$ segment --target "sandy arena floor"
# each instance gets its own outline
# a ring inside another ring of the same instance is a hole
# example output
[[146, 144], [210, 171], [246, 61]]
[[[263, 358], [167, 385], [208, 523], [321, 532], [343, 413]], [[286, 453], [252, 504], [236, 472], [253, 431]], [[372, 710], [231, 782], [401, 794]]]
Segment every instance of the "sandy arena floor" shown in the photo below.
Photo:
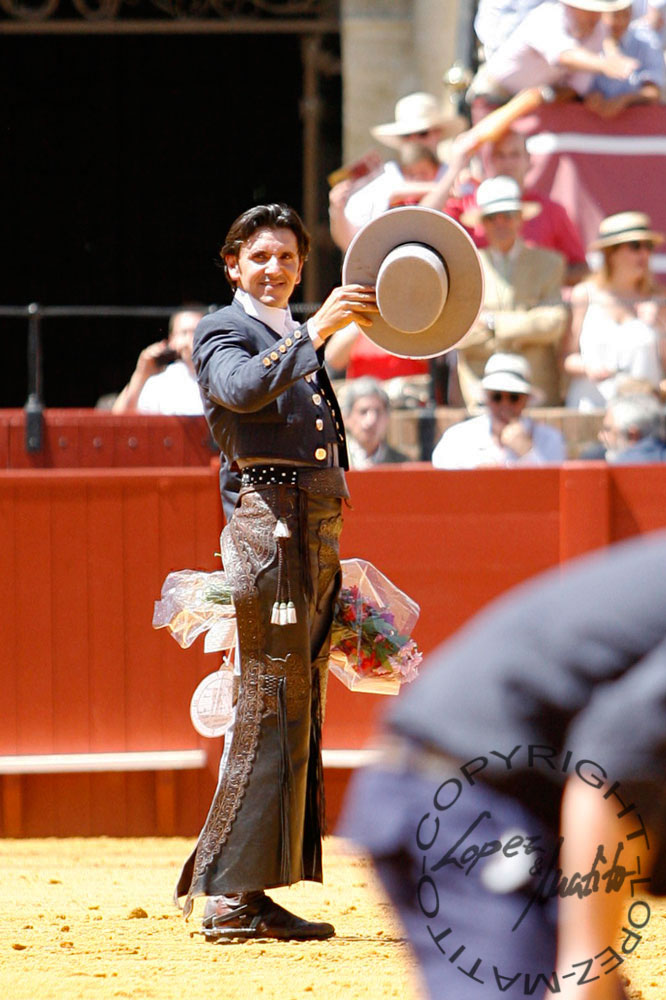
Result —
[[[326, 943], [284, 943], [260, 941], [224, 946], [209, 945], [197, 932], [201, 902], [187, 925], [171, 903], [171, 893], [180, 866], [193, 842], [181, 839], [100, 839], [0, 840], [0, 996], [9, 1000], [103, 1000], [126, 997], [135, 1000], [207, 1000], [319, 998], [361, 1000], [415, 1000], [419, 996], [417, 971], [399, 927], [366, 860], [351, 851], [346, 843], [333, 837], [325, 845], [325, 886], [304, 884], [274, 893], [275, 898], [304, 916], [333, 922], [338, 935]], [[666, 995], [666, 906], [653, 903], [653, 912], [645, 937], [627, 968], [632, 1000], [662, 1000]]]

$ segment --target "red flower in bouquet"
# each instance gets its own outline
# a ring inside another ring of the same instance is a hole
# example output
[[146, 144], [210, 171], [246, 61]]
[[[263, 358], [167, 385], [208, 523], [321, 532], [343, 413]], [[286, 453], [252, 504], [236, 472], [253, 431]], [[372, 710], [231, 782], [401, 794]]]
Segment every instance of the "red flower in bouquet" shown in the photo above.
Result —
[[394, 624], [394, 616], [388, 606], [376, 606], [361, 594], [357, 585], [342, 588], [337, 601], [331, 635], [331, 653], [342, 652], [352, 668], [360, 677], [379, 676], [397, 677], [404, 683], [413, 680], [422, 657], [411, 637], [401, 633]]

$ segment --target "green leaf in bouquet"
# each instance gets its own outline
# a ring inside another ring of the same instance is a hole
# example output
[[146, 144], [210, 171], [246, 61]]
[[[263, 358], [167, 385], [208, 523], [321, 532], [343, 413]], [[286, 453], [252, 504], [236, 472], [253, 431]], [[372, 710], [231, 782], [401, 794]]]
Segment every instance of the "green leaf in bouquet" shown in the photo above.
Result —
[[204, 592], [204, 598], [208, 601], [223, 605], [228, 605], [232, 603], [232, 595], [229, 587], [222, 584], [210, 584]]

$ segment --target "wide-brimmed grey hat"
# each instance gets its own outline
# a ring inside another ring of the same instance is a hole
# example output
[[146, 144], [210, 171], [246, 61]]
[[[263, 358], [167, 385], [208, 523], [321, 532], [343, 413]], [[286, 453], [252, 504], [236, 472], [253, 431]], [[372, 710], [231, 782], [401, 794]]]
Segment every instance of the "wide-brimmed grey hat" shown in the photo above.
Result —
[[346, 253], [342, 274], [343, 284], [366, 284], [375, 286], [379, 313], [363, 331], [369, 339], [388, 352], [401, 357], [428, 358], [440, 355], [455, 346], [475, 322], [481, 307], [483, 296], [483, 274], [476, 247], [462, 226], [441, 212], [419, 206], [406, 206], [389, 210], [370, 222], [356, 234]]

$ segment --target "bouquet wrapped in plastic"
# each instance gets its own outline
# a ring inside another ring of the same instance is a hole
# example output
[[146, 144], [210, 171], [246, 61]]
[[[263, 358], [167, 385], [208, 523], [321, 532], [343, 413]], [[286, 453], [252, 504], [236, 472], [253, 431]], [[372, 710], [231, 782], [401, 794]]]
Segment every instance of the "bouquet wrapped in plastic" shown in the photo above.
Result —
[[419, 606], [368, 561], [361, 559], [342, 560], [343, 579], [342, 588], [337, 601], [332, 628], [329, 668], [350, 690], [397, 695], [402, 683], [411, 682], [417, 675], [422, 656], [411, 636], [420, 612]]
[[[361, 559], [342, 560], [343, 585], [334, 610], [329, 665], [331, 672], [351, 690], [396, 695], [402, 684], [413, 680], [422, 657], [410, 635], [420, 611], [417, 604], [401, 591], [368, 561]], [[236, 635], [235, 609], [224, 571], [207, 572], [191, 570], [182, 570], [168, 574], [162, 587], [161, 599], [155, 603], [152, 625], [156, 628], [166, 628], [182, 648], [190, 647], [198, 636], [205, 633], [204, 651], [209, 652], [224, 650], [226, 654], [220, 669], [202, 680], [191, 699], [190, 712], [195, 729], [203, 736], [221, 736], [231, 723], [236, 692], [232, 651], [235, 647]]]
[[166, 627], [182, 648], [189, 648], [200, 634], [207, 632], [205, 650], [212, 651], [232, 648], [235, 642], [236, 630], [235, 610], [224, 571], [207, 572], [191, 570], [181, 570], [168, 574], [163, 584], [160, 601], [155, 602], [152, 625], [156, 628]]

